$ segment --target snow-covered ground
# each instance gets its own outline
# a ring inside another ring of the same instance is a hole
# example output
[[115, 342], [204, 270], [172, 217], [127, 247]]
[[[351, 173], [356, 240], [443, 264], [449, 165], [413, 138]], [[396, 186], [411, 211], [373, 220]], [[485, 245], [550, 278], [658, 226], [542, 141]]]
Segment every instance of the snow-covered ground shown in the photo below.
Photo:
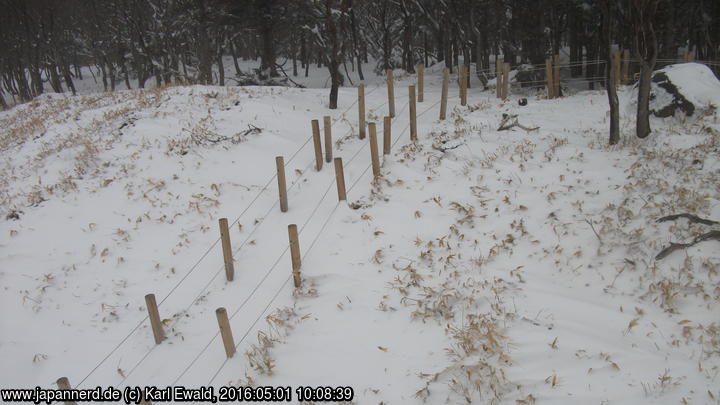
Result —
[[[357, 404], [466, 403], [694, 403], [717, 403], [720, 398], [720, 254], [715, 240], [653, 259], [669, 242], [685, 242], [716, 227], [680, 220], [656, 223], [664, 215], [685, 212], [720, 220], [718, 109], [703, 104], [692, 118], [652, 119], [653, 134], [645, 140], [635, 139], [632, 89], [621, 89], [623, 142], [607, 148], [607, 98], [602, 90], [547, 101], [542, 94], [514, 92], [505, 103], [472, 85], [467, 108], [461, 107], [453, 80], [447, 119], [439, 122], [440, 69], [426, 71], [425, 101], [418, 104], [418, 142], [409, 142], [408, 89], [415, 76], [398, 73], [392, 153], [382, 159], [382, 179], [373, 186], [368, 139], [357, 139], [358, 117], [355, 88], [341, 88], [338, 110], [327, 110], [327, 89], [192, 86], [76, 96], [48, 95], [0, 114], [0, 198], [2, 206], [0, 241], [0, 388], [54, 387], [55, 379], [66, 375], [74, 387], [157, 385], [230, 385], [353, 386]], [[349, 204], [337, 200], [332, 163], [315, 171], [310, 121], [328, 115], [333, 119], [334, 156], [343, 157]], [[366, 71], [367, 120], [378, 124], [379, 139], [388, 109], [384, 80]], [[299, 225], [303, 288], [293, 289], [287, 231], [287, 224]], [[235, 281], [226, 282], [217, 222], [228, 217], [235, 262]], [[239, 353], [227, 360], [214, 314], [217, 307], [226, 307]], [[155, 346], [143, 298], [155, 293], [168, 339]], [[279, 211], [274, 156], [285, 156], [290, 211]], [[503, 114], [517, 114], [520, 124], [540, 129], [497, 131]], [[527, 107], [517, 105], [520, 96], [529, 98]], [[313, 73], [320, 82], [326, 70]]]

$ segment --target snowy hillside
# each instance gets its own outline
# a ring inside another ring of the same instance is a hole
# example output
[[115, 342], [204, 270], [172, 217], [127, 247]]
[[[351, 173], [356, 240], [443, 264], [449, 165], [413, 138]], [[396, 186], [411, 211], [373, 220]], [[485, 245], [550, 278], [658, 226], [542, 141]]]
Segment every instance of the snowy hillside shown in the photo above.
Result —
[[[714, 404], [720, 401], [720, 251], [713, 240], [655, 258], [670, 243], [685, 243], [720, 226], [693, 223], [684, 218], [657, 223], [661, 217], [682, 212], [720, 221], [719, 95], [701, 92], [694, 116], [652, 119], [653, 133], [645, 140], [635, 139], [631, 88], [621, 89], [623, 141], [617, 147], [607, 147], [607, 97], [604, 91], [584, 91], [556, 100], [514, 89], [505, 103], [473, 82], [468, 107], [460, 107], [457, 87], [452, 79], [447, 120], [438, 121], [441, 72], [427, 69], [425, 101], [417, 105], [419, 141], [410, 143], [408, 89], [415, 75], [397, 74], [392, 153], [382, 158], [382, 179], [373, 185], [368, 139], [358, 139], [357, 89], [341, 87], [338, 110], [327, 110], [327, 89], [191, 86], [75, 96], [45, 95], [0, 114], [0, 191], [2, 231], [0, 235], [0, 351], [2, 388], [54, 387], [56, 379], [66, 375], [73, 387], [273, 385], [292, 386], [351, 386], [356, 404], [486, 403], [517, 404], [613, 403]], [[335, 157], [343, 157], [349, 203], [338, 202], [332, 163], [316, 172], [310, 122], [331, 115]], [[389, 107], [383, 79], [374, 77], [365, 90], [367, 121], [377, 123], [382, 154], [382, 121]], [[293, 289], [287, 225], [299, 225], [303, 288]], [[229, 218], [236, 279], [226, 282], [217, 219]], [[156, 346], [143, 297], [154, 292], [168, 339]], [[214, 312], [226, 307], [238, 353], [227, 360]], [[290, 211], [280, 212], [274, 157], [285, 156]], [[516, 115], [519, 123], [534, 130], [497, 131], [504, 114]], [[520, 96], [529, 98], [527, 107], [517, 105]], [[697, 81], [683, 85], [691, 93]]]

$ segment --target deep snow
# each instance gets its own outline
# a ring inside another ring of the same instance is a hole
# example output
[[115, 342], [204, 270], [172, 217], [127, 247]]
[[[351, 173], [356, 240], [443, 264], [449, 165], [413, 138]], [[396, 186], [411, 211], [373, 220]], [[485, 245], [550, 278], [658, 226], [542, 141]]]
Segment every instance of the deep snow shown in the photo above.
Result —
[[[684, 221], [655, 223], [660, 216], [684, 211], [719, 220], [718, 110], [710, 107], [691, 119], [652, 119], [653, 133], [647, 140], [634, 139], [630, 88], [621, 89], [623, 142], [618, 147], [606, 147], [607, 99], [603, 91], [584, 91], [556, 100], [514, 90], [505, 103], [494, 98], [494, 91], [469, 90], [469, 108], [461, 108], [453, 80], [447, 121], [439, 122], [440, 69], [427, 69], [425, 103], [418, 103], [418, 143], [409, 142], [407, 86], [414, 82], [414, 75], [397, 74], [393, 153], [383, 159], [383, 180], [372, 186], [368, 141], [357, 139], [356, 89], [341, 88], [339, 109], [326, 109], [326, 89], [181, 87], [77, 96], [48, 95], [0, 114], [2, 125], [2, 216], [17, 212], [19, 219], [5, 218], [0, 236], [0, 306], [1, 387], [52, 387], [57, 377], [68, 376], [73, 386], [184, 385], [341, 385], [355, 388], [355, 403], [621, 403], [718, 403], [720, 260], [716, 242], [708, 241], [658, 261], [652, 258], [670, 242], [685, 242], [713, 228]], [[332, 115], [335, 156], [343, 157], [350, 205], [337, 202], [332, 165], [315, 172], [309, 120]], [[378, 123], [380, 138], [388, 101], [381, 77], [366, 82], [367, 120]], [[222, 216], [230, 219], [236, 273], [234, 282], [225, 282], [217, 221]], [[299, 224], [304, 289], [292, 290], [287, 224]], [[156, 347], [146, 318], [143, 295], [156, 293], [168, 339]], [[227, 308], [239, 352], [226, 361], [214, 312], [220, 305]], [[274, 156], [286, 157], [290, 211], [279, 211]], [[718, 85], [687, 66], [678, 66], [688, 90]], [[503, 113], [518, 114], [521, 124], [540, 130], [496, 131]], [[698, 92], [698, 100], [719, 105], [718, 93]], [[516, 104], [521, 95], [530, 99], [526, 108]], [[263, 131], [243, 135], [250, 125]]]

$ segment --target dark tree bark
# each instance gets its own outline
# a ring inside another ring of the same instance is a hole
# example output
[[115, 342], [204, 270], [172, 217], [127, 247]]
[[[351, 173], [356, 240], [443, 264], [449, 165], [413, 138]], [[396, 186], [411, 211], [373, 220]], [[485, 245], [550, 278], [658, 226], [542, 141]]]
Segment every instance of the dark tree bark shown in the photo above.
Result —
[[403, 25], [402, 32], [402, 44], [403, 66], [404, 70], [409, 73], [415, 73], [415, 61], [413, 49], [413, 33], [414, 27], [412, 14], [406, 5], [406, 1], [400, 1]]
[[357, 63], [358, 74], [360, 81], [364, 80], [364, 75], [362, 69], [362, 63], [357, 30], [357, 24], [355, 16], [355, 10], [353, 6], [353, 0], [349, 0], [349, 8], [351, 29], [353, 45], [353, 54], [355, 58]]
[[217, 56], [218, 72], [218, 83], [221, 87], [225, 85], [225, 77], [224, 64], [222, 59], [223, 55], [222, 56], [222, 51], [220, 51]]
[[256, 1], [256, 5], [259, 5], [259, 21], [260, 25], [259, 29], [262, 43], [261, 56], [261, 63], [260, 70], [270, 77], [279, 77], [276, 65], [276, 53], [274, 33], [275, 29], [275, 7], [278, 0], [262, 0], [259, 2]]
[[5, 100], [4, 93], [1, 87], [0, 88], [0, 108], [4, 110], [8, 109], [8, 105], [6, 101]]
[[583, 56], [582, 51], [582, 43], [580, 38], [582, 34], [582, 20], [581, 11], [573, 7], [569, 16], [569, 22], [568, 43], [570, 50], [570, 62], [573, 66], [570, 67], [571, 77], [578, 77], [582, 75], [582, 60]]
[[655, 67], [658, 52], [656, 35], [653, 24], [653, 20], [657, 10], [658, 0], [632, 0], [630, 4], [630, 13], [629, 13], [634, 31], [634, 37], [635, 47], [640, 59], [640, 78], [638, 86], [638, 102], [636, 124], [636, 135], [640, 138], [644, 138], [648, 136], [651, 131], [649, 119], [649, 108], [652, 74]]
[[210, 46], [210, 39], [208, 33], [208, 8], [205, 0], [196, 0], [195, 5], [197, 9], [198, 17], [197, 37], [195, 42], [198, 61], [198, 74], [197, 81], [202, 84], [212, 84], [212, 54]]
[[610, 128], [609, 145], [616, 145], [619, 141], [619, 103], [616, 89], [614, 85], [614, 76], [611, 72], [612, 49], [612, 34], [616, 25], [615, 22], [615, 11], [610, 2], [602, 2], [602, 46], [605, 63], [605, 79], [609, 105], [610, 109]]
[[342, 77], [340, 71], [340, 66], [342, 58], [341, 49], [341, 42], [337, 27], [340, 25], [335, 16], [336, 0], [325, 0], [325, 26], [329, 51], [327, 55], [327, 66], [329, 70], [331, 78], [331, 88], [329, 100], [329, 109], [337, 109], [338, 96], [339, 88], [342, 84]]
[[236, 47], [235, 46], [234, 41], [230, 40], [230, 49], [233, 60], [233, 63], [235, 70], [236, 75], [238, 76], [241, 74], [241, 70], [238, 63]]
[[675, 2], [672, 0], [663, 0], [663, 3], [659, 5], [658, 13], [660, 17], [661, 26], [660, 27], [662, 40], [659, 53], [663, 58], [669, 59], [673, 59], [677, 58], [677, 44], [675, 34]]

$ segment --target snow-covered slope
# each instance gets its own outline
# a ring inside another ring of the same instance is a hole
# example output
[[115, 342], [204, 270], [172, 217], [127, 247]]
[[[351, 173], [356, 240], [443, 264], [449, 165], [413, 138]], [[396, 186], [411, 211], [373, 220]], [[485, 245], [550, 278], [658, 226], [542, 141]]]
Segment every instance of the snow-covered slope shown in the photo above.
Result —
[[[0, 235], [0, 350], [2, 387], [52, 387], [57, 377], [68, 376], [72, 386], [215, 385], [353, 386], [356, 403], [637, 403], [715, 403], [718, 399], [720, 262], [716, 241], [708, 241], [655, 261], [654, 256], [671, 242], [685, 242], [714, 228], [681, 220], [657, 223], [659, 216], [682, 212], [720, 219], [717, 115], [704, 116], [691, 123], [655, 119], [650, 139], [635, 140], [632, 116], [623, 117], [623, 145], [606, 148], [607, 104], [604, 92], [585, 92], [554, 101], [530, 95], [527, 107], [471, 89], [468, 108], [460, 108], [456, 89], [451, 89], [448, 120], [438, 121], [439, 75], [429, 70], [424, 103], [418, 103], [418, 142], [409, 142], [407, 86], [414, 82], [412, 74], [398, 77], [392, 153], [383, 159], [382, 179], [372, 185], [368, 140], [357, 139], [356, 89], [341, 89], [339, 110], [327, 110], [325, 89], [182, 87], [72, 97], [48, 96], [1, 114], [3, 231]], [[349, 204], [337, 201], [332, 163], [315, 172], [310, 120], [332, 116], [335, 157], [343, 157]], [[388, 101], [380, 78], [366, 89], [368, 121], [377, 122], [380, 135]], [[235, 262], [235, 281], [225, 282], [217, 220], [228, 217]], [[293, 289], [287, 231], [287, 224], [299, 225], [303, 288]], [[168, 339], [156, 347], [147, 319], [143, 296], [156, 294]], [[226, 360], [214, 312], [217, 307], [226, 307], [239, 353]], [[285, 156], [290, 211], [279, 212], [274, 156]], [[496, 131], [503, 114], [517, 114], [520, 124], [539, 130]]]

